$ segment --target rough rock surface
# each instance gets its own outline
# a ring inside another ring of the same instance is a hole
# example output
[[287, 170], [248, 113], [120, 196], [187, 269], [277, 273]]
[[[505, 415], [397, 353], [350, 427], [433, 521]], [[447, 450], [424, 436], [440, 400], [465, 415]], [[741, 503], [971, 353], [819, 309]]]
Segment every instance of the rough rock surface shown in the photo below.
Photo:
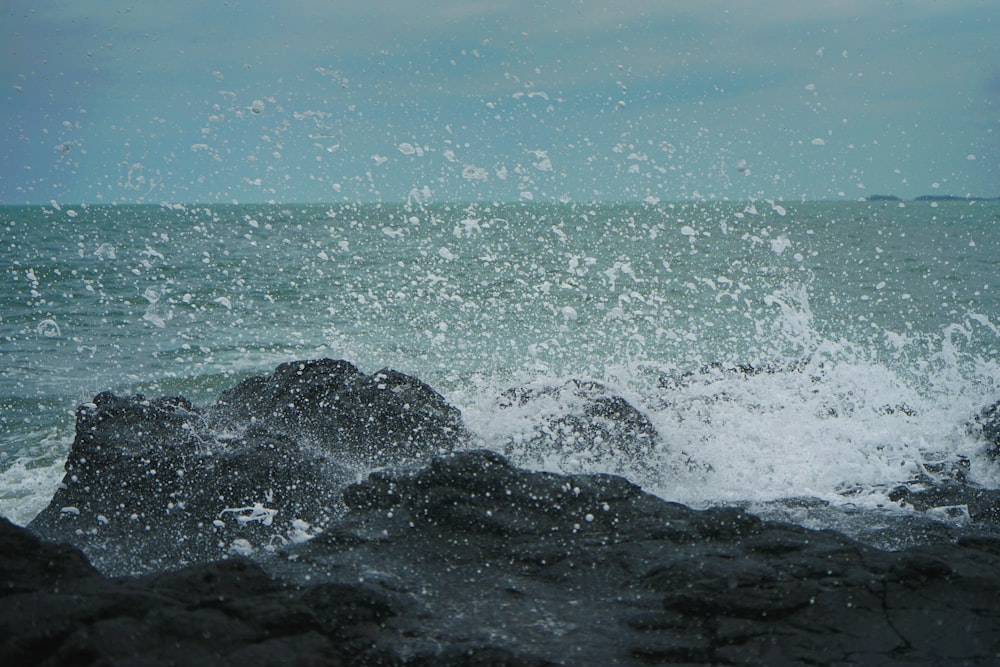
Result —
[[27, 531], [0, 519], [0, 665], [148, 665], [223, 666], [363, 664], [362, 656], [374, 657], [371, 636], [379, 634], [379, 625], [394, 612], [377, 590], [362, 586], [319, 585], [306, 588], [288, 585], [267, 575], [258, 565], [243, 559], [200, 564], [173, 572], [147, 575], [141, 578], [107, 579], [89, 566], [80, 552], [64, 545], [42, 543]]
[[291, 539], [317, 525], [325, 525], [343, 510], [339, 494], [352, 477], [322, 452], [257, 428], [249, 429], [240, 436], [219, 440], [205, 425], [203, 413], [182, 398], [145, 399], [141, 396], [119, 397], [106, 392], [78, 409], [75, 439], [66, 463], [66, 475], [48, 506], [29, 524], [32, 530], [45, 538], [75, 543], [105, 572], [117, 574], [156, 571], [184, 564], [221, 558], [231, 551], [243, 552]]
[[90, 568], [75, 549], [42, 543], [22, 529], [0, 522], [0, 664], [286, 664], [509, 665], [580, 664], [845, 665], [991, 665], [1000, 662], [1000, 540], [983, 536], [895, 552], [879, 551], [834, 533], [763, 521], [731, 507], [697, 511], [653, 497], [620, 477], [608, 475], [566, 476], [520, 470], [494, 452], [472, 451], [436, 458], [423, 468], [374, 473], [344, 493], [351, 510], [320, 536], [253, 564], [242, 559], [192, 566], [176, 572], [110, 581]]
[[591, 381], [571, 380], [561, 385], [529, 388], [523, 387], [509, 389], [498, 398], [497, 407], [516, 420], [518, 412], [531, 414], [527, 431], [510, 440], [504, 449], [505, 455], [535, 456], [585, 459], [588, 464], [620, 465], [631, 468], [641, 465], [648, 455], [660, 442], [659, 434], [648, 418], [622, 397], [615, 394], [602, 384]]
[[344, 361], [320, 360], [281, 364], [272, 375], [250, 378], [224, 393], [217, 405], [201, 410], [182, 397], [147, 399], [102, 393], [78, 409], [75, 438], [66, 463], [66, 476], [49, 505], [29, 526], [42, 537], [76, 544], [105, 573], [120, 574], [147, 572], [280, 546], [306, 537], [344, 511], [340, 493], [347, 484], [376, 464], [401, 463], [455, 448], [464, 438], [460, 413], [420, 380], [387, 369], [369, 376]]
[[[1000, 492], [968, 485], [964, 475], [935, 470], [892, 493], [907, 513], [845, 512], [810, 498], [784, 502], [769, 514], [846, 527], [859, 538], [762, 519], [741, 507], [695, 510], [651, 496], [620, 476], [528, 472], [491, 451], [461, 451], [469, 442], [458, 411], [421, 381], [389, 370], [367, 376], [345, 361], [283, 363], [272, 375], [245, 380], [204, 410], [179, 397], [150, 399], [102, 394], [78, 410], [76, 434], [62, 488], [27, 531], [0, 520], [0, 664], [286, 665], [375, 664], [397, 665], [698, 664], [727, 665], [1000, 665]], [[549, 390], [515, 390], [502, 398], [507, 415], [522, 407], [541, 419], [525, 435], [529, 444], [587, 456], [640, 456], [658, 437], [642, 413], [598, 384], [571, 382]], [[992, 405], [974, 420], [988, 445], [996, 439], [997, 409]], [[357, 471], [387, 465], [358, 484]]]
[[312, 442], [344, 461], [370, 467], [395, 464], [454, 449], [466, 436], [460, 411], [448, 404], [440, 394], [416, 378], [387, 368], [367, 376], [347, 361], [323, 359], [283, 363], [270, 375], [251, 378], [224, 392], [215, 406], [208, 413], [216, 429], [238, 429], [250, 423], [300, 442]]
[[975, 424], [981, 436], [985, 439], [988, 445], [987, 453], [994, 459], [1000, 459], [1000, 401], [984, 408], [975, 418]]

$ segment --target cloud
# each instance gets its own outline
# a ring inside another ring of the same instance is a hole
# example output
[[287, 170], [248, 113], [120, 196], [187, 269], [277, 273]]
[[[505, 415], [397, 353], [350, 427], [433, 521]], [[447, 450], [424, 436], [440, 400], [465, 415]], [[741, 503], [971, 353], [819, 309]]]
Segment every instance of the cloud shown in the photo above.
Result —
[[[308, 0], [292, 3], [84, 3], [55, 0], [11, 14], [5, 48], [14, 56], [0, 60], [0, 119], [20, 137], [5, 136], [7, 162], [32, 165], [32, 174], [55, 174], [52, 146], [72, 142], [76, 182], [142, 158], [146, 172], [199, 173], [221, 191], [228, 182], [258, 183], [274, 192], [336, 171], [382, 192], [418, 186], [451, 178], [450, 166], [434, 161], [447, 151], [463, 164], [508, 169], [511, 179], [458, 179], [457, 188], [518, 186], [513, 174], [528, 150], [549, 150], [552, 185], [595, 179], [625, 189], [669, 187], [683, 180], [688, 190], [742, 158], [753, 164], [753, 177], [725, 182], [725, 187], [773, 187], [796, 193], [837, 193], [857, 170], [878, 190], [894, 190], [895, 180], [879, 187], [870, 172], [892, 174], [900, 164], [942, 164], [930, 147], [954, 143], [963, 158], [960, 173], [983, 174], [989, 159], [969, 165], [964, 155], [984, 152], [969, 143], [996, 114], [985, 101], [1000, 90], [995, 10], [983, 3], [914, 0], [905, 4], [849, 0], [837, 3], [626, 0], [616, 3], [571, 2], [507, 3], [468, 1], [349, 3]], [[649, 160], [627, 165], [614, 149], [621, 143], [645, 147]], [[398, 152], [401, 142], [428, 148], [419, 161]], [[394, 156], [375, 170], [365, 157], [375, 153]], [[669, 159], [649, 149], [665, 141], [676, 148]], [[177, 184], [176, 189], [198, 191], [197, 182]], [[819, 136], [826, 142], [821, 152], [809, 143]], [[373, 179], [396, 180], [396, 186], [370, 184]], [[255, 99], [263, 102], [263, 114], [250, 111]]]

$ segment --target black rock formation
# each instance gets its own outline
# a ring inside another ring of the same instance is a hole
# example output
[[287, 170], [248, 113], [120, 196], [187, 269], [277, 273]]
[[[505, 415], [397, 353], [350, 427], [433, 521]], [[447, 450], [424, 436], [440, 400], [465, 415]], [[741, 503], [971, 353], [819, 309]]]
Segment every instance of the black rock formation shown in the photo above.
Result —
[[731, 507], [697, 511], [653, 497], [620, 477], [608, 475], [569, 476], [520, 470], [496, 452], [472, 451], [435, 458], [425, 467], [375, 473], [343, 494], [351, 509], [319, 537], [254, 563], [242, 559], [191, 566], [176, 572], [110, 580], [91, 569], [76, 550], [47, 543], [0, 521], [0, 664], [236, 664], [539, 665], [709, 664], [714, 665], [993, 665], [1000, 659], [1000, 540], [981, 536], [894, 552], [878, 551], [835, 533], [764, 521]]
[[220, 666], [393, 664], [374, 652], [372, 639], [394, 611], [375, 588], [332, 584], [302, 588], [273, 579], [254, 563], [241, 558], [191, 566], [175, 572], [153, 574], [138, 578], [107, 579], [92, 568], [78, 550], [62, 545], [40, 542], [38, 538], [0, 518], [0, 664], [12, 666], [45, 665], [151, 665]]
[[[179, 397], [150, 399], [102, 394], [78, 409], [76, 434], [62, 487], [27, 531], [0, 519], [0, 665], [337, 665], [546, 665], [709, 664], [713, 665], [1000, 664], [1000, 493], [966, 484], [964, 473], [940, 469], [894, 491], [890, 497], [914, 513], [861, 511], [844, 523], [869, 525], [851, 533], [897, 550], [883, 551], [842, 534], [758, 518], [745, 508], [725, 507], [698, 511], [658, 498], [616, 475], [567, 475], [521, 470], [498, 452], [462, 451], [469, 443], [459, 412], [419, 380], [389, 370], [367, 376], [346, 362], [325, 360], [284, 364], [271, 375], [245, 380], [204, 410]], [[629, 403], [595, 383], [571, 382], [549, 389], [512, 390], [500, 398], [500, 409], [543, 415], [521, 444], [595, 457], [642, 458], [659, 439], [651, 423]], [[1000, 451], [1000, 407], [993, 405], [973, 421], [995, 455]], [[809, 511], [835, 526], [838, 509], [806, 500], [781, 504], [788, 515]], [[361, 472], [388, 465], [354, 484]]]
[[975, 416], [974, 421], [975, 425], [974, 428], [987, 443], [987, 453], [991, 458], [996, 459], [1000, 458], [1000, 402], [998, 402], [986, 407]]
[[253, 377], [224, 392], [209, 414], [216, 429], [238, 429], [250, 423], [298, 441], [312, 442], [341, 460], [368, 468], [424, 458], [428, 455], [453, 450], [466, 436], [459, 411], [447, 403], [441, 395], [416, 378], [387, 368], [367, 376], [347, 361], [323, 359], [282, 363], [271, 375]]
[[502, 394], [496, 404], [499, 409], [510, 413], [526, 407], [531, 414], [530, 430], [505, 444], [504, 453], [510, 456], [531, 457], [555, 454], [565, 457], [585, 458], [588, 464], [604, 463], [620, 469], [640, 467], [660, 441], [659, 435], [649, 419], [622, 397], [613, 393], [604, 385], [591, 381], [571, 380], [560, 385], [537, 388], [512, 388]]
[[387, 369], [367, 376], [345, 361], [318, 360], [283, 364], [270, 376], [250, 378], [224, 393], [217, 404], [203, 411], [182, 398], [119, 397], [105, 392], [78, 409], [75, 439], [66, 463], [66, 476], [49, 504], [29, 526], [42, 537], [76, 544], [105, 572], [117, 574], [146, 572], [273, 548], [308, 537], [344, 511], [340, 496], [345, 485], [377, 464], [400, 463], [454, 448], [465, 438], [459, 412], [419, 380]]
[[118, 397], [105, 392], [77, 410], [76, 436], [66, 463], [66, 475], [50, 503], [30, 524], [32, 530], [45, 538], [73, 543], [104, 571], [118, 574], [156, 571], [189, 563], [219, 559], [231, 552], [244, 553], [293, 540], [318, 525], [323, 526], [344, 510], [339, 495], [353, 476], [320, 451], [258, 428], [247, 429], [241, 436], [219, 439], [207, 428], [203, 413], [182, 398]]

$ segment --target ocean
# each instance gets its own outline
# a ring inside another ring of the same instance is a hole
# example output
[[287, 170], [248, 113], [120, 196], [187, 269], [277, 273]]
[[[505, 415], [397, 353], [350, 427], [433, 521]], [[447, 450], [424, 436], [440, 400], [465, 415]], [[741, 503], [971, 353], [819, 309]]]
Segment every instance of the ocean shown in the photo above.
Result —
[[[509, 451], [516, 463], [536, 470], [621, 473], [661, 497], [697, 506], [812, 497], [842, 506], [895, 508], [888, 492], [900, 485], [960, 475], [983, 488], [1000, 488], [1000, 468], [969, 424], [976, 412], [1000, 397], [1000, 201], [790, 202], [759, 201], [607, 204], [552, 203], [78, 206], [0, 207], [0, 514], [24, 525], [47, 504], [60, 479], [73, 434], [75, 408], [105, 389], [128, 395], [184, 395], [198, 404], [211, 403], [224, 388], [290, 360], [327, 357], [347, 359], [368, 374], [386, 366], [419, 377], [460, 409], [477, 446]], [[642, 412], [659, 431], [663, 443], [639, 465], [517, 447], [551, 409], [573, 410], [572, 404], [497, 410], [499, 398], [511, 387], [553, 387], [573, 379], [600, 382]]]

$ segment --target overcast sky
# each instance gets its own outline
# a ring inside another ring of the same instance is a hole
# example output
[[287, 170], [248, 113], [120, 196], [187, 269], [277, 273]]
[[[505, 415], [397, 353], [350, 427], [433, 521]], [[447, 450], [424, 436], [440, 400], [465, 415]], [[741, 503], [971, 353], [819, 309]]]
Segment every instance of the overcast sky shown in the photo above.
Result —
[[886, 193], [910, 197], [926, 193], [1000, 196], [1000, 3], [995, 0], [682, 1], [656, 0], [513, 2], [374, 0], [369, 2], [287, 1], [101, 2], [1, 0], [0, 117], [0, 203], [92, 202], [427, 201], [513, 200], [848, 199]]

